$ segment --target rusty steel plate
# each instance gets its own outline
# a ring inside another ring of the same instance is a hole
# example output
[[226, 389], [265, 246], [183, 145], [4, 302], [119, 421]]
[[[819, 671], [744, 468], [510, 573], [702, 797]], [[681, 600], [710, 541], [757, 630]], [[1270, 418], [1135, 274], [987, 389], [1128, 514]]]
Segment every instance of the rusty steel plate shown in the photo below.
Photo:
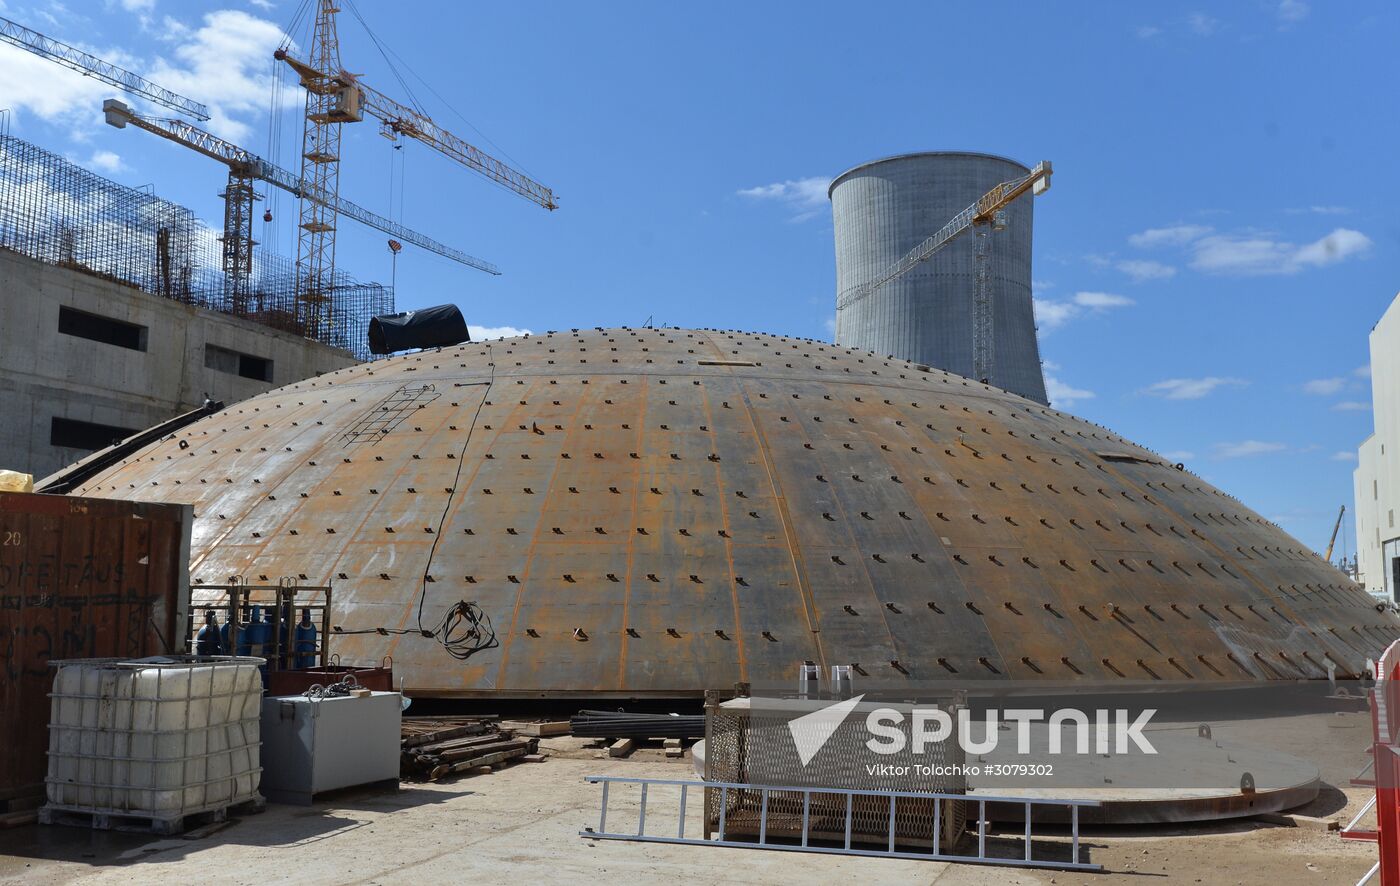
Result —
[[[1328, 657], [1350, 676], [1400, 634], [1400, 619], [1378, 610], [1368, 594], [1275, 525], [1201, 479], [1100, 426], [949, 373], [816, 341], [730, 331], [595, 329], [468, 344], [355, 366], [259, 395], [190, 425], [87, 481], [80, 494], [194, 504], [192, 575], [197, 582], [296, 580], [335, 587], [333, 651], [349, 664], [391, 657], [409, 692], [441, 696], [690, 696], [744, 681], [793, 680], [798, 663], [855, 664], [857, 679], [885, 685], [942, 679], [1186, 682], [1323, 678]], [[459, 600], [476, 601], [495, 626], [500, 645], [459, 661], [418, 627], [432, 629]]]
[[188, 508], [169, 505], [23, 493], [0, 492], [0, 636], [4, 671], [0, 689], [0, 811], [9, 800], [43, 796], [53, 680], [52, 660], [93, 657], [138, 657], [179, 651], [185, 611]]

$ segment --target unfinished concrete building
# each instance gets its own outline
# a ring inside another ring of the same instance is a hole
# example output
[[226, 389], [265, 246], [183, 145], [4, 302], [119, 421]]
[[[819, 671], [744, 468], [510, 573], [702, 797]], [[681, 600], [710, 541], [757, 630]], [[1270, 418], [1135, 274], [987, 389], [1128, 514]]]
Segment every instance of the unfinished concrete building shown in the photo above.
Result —
[[368, 355], [363, 333], [371, 315], [393, 310], [392, 293], [379, 285], [358, 284], [341, 274], [334, 299], [335, 321], [313, 339], [297, 328], [294, 309], [295, 273], [289, 261], [259, 252], [250, 297], [234, 303], [222, 269], [219, 238], [187, 210], [143, 190], [121, 186], [20, 139], [0, 135], [0, 408], [7, 419], [0, 428], [0, 467], [43, 476], [113, 441], [200, 406], [206, 398], [231, 403], [290, 382], [351, 365]]

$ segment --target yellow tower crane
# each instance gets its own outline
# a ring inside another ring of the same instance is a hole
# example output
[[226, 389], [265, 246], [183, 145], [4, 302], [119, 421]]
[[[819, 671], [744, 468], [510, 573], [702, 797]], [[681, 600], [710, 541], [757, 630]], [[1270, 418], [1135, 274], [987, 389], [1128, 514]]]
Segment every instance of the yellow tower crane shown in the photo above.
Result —
[[885, 284], [903, 275], [930, 258], [958, 237], [969, 231], [974, 231], [973, 371], [977, 381], [990, 382], [994, 367], [994, 314], [989, 270], [990, 260], [989, 231], [1001, 231], [1005, 226], [1004, 208], [1026, 193], [1041, 194], [1050, 187], [1052, 168], [1050, 161], [1041, 161], [1025, 176], [998, 184], [881, 274], [838, 300], [838, 312], [871, 295]]
[[[336, 22], [337, 0], [316, 0], [316, 15], [309, 50], [309, 60], [300, 60], [289, 53], [289, 40], [274, 53], [277, 59], [286, 63], [297, 75], [307, 94], [303, 138], [301, 179], [311, 190], [334, 197], [338, 194], [342, 124], [362, 121], [366, 113], [380, 120], [382, 133], [394, 139], [403, 134], [417, 140], [548, 210], [558, 208], [554, 192], [438, 125], [427, 115], [387, 97], [342, 69]], [[308, 328], [313, 328], [325, 311], [335, 259], [335, 230], [337, 213], [334, 201], [301, 199], [298, 244], [298, 308]]]

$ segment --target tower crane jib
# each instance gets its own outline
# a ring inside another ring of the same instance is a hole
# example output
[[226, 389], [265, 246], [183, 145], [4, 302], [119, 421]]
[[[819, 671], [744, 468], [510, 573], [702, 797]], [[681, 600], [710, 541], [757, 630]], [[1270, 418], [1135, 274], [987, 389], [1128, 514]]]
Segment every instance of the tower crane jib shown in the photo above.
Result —
[[236, 301], [251, 270], [252, 181], [262, 181], [286, 191], [303, 200], [381, 231], [395, 238], [489, 274], [500, 275], [499, 269], [494, 265], [446, 245], [325, 190], [239, 146], [181, 120], [139, 116], [117, 99], [108, 99], [103, 106], [106, 121], [114, 127], [123, 128], [129, 124], [191, 149], [229, 167], [230, 183], [224, 195], [228, 205], [224, 235], [225, 270], [230, 276]]

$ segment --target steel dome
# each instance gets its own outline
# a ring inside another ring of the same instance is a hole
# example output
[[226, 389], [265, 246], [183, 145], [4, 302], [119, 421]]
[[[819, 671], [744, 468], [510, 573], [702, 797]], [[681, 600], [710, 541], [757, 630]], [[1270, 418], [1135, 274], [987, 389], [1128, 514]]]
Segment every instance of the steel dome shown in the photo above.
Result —
[[[410, 693], [451, 697], [682, 697], [744, 681], [793, 680], [798, 663], [855, 664], [859, 680], [885, 686], [939, 679], [1216, 682], [1324, 677], [1326, 657], [1352, 675], [1400, 633], [1400, 622], [1360, 588], [1275, 525], [1177, 465], [1092, 423], [953, 374], [816, 341], [735, 331], [622, 328], [558, 332], [416, 353], [360, 365], [267, 392], [191, 424], [87, 480], [74, 494], [193, 503], [192, 577], [197, 585], [294, 577], [335, 586], [335, 623], [349, 633], [331, 640], [342, 659], [368, 661], [390, 654]], [[459, 661], [415, 628], [436, 624], [460, 600], [476, 601], [494, 623], [501, 645]]]

